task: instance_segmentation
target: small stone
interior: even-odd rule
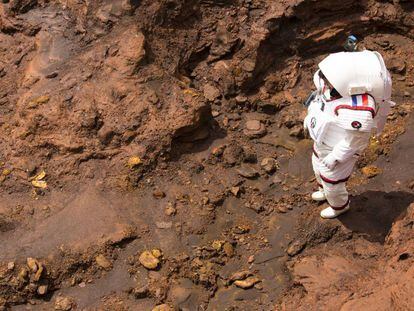
[[[156,227],[159,229],[170,229],[172,227],[173,223],[171,222],[156,222]]]
[[[98,10],[96,14],[97,19],[103,23],[108,23],[111,19],[110,20],[110,15],[108,10],[105,10],[101,8],[101,9]]]
[[[236,170],[238,174],[246,178],[247,178],[251,179],[256,177],[259,175],[258,171],[251,166],[245,165],[243,164],[241,167]]]
[[[148,251],[144,251],[139,257],[139,261],[146,269],[153,270],[157,269],[160,263],[159,259],[155,256],[154,256],[152,252]]]
[[[294,241],[296,242],[291,243],[288,248],[287,250],[287,254],[292,257],[298,254],[304,249],[306,245],[303,243],[299,241]]]
[[[28,106],[30,108],[34,108],[41,104],[45,104],[45,103],[49,102],[50,98],[48,95],[43,95],[29,101]]]
[[[149,96],[148,94],[147,98],[150,103],[155,105],[156,104],[159,102],[159,99],[156,93],[154,92],[149,92]]]
[[[399,74],[403,73],[406,69],[406,64],[404,60],[400,58],[396,57],[391,57],[387,62],[387,67],[391,72],[395,73],[399,73]]]
[[[248,99],[247,97],[242,95],[237,95],[235,99],[237,103],[245,103]]]
[[[131,142],[137,135],[138,134],[134,131],[130,130],[126,130],[122,135],[122,141],[127,142]]]
[[[252,256],[249,256],[248,261],[249,264],[253,263],[255,259],[254,255],[250,255]]]
[[[212,113],[212,117],[214,117],[214,118],[219,116],[220,114],[220,112],[215,110],[212,110],[211,115]]]
[[[249,72],[253,72],[254,70],[256,65],[254,61],[250,60],[246,60],[242,63],[242,67],[245,71]]]
[[[236,113],[231,113],[227,114],[228,119],[230,120],[237,121],[241,120],[241,117],[240,113],[234,112]]]
[[[234,273],[230,278],[230,282],[233,282],[237,280],[243,280],[250,276],[252,276],[252,273],[250,271],[246,270],[244,271],[242,271]]]
[[[233,233],[236,234],[244,234],[250,232],[250,227],[245,225],[240,225],[236,226],[233,230]]]
[[[50,73],[45,76],[47,79],[52,79],[58,76],[58,72],[55,71],[55,72]]]
[[[234,282],[234,285],[240,288],[247,289],[251,288],[252,287],[257,283],[260,282],[260,279],[252,276],[244,280],[238,280]]]
[[[23,267],[24,268],[21,268],[19,272],[17,277],[20,282],[26,282],[28,277],[28,272],[27,268]]]
[[[132,293],[136,299],[140,299],[147,298],[150,294],[149,286],[145,285],[138,288],[134,288],[132,292]]]
[[[304,134],[301,126],[295,126],[290,130],[289,135],[293,137],[302,138],[304,137]]]
[[[110,126],[104,125],[99,129],[98,133],[98,137],[100,141],[103,145],[108,145],[111,141],[115,134],[114,130]]]
[[[43,295],[47,294],[48,290],[48,286],[46,285],[42,285],[38,287],[37,292],[38,294],[42,296]]]
[[[245,162],[252,163],[256,163],[257,161],[257,156],[256,152],[252,149],[245,146],[243,146],[242,149],[243,149],[244,157],[243,161]]]
[[[44,269],[44,268],[43,264],[39,263],[38,264],[38,269],[33,277],[33,281],[37,282],[41,279]]]
[[[36,259],[31,258],[27,258],[27,265],[32,273],[36,273],[39,267],[38,262]]]
[[[70,102],[73,98],[74,97],[73,94],[67,94],[63,99],[64,102]]]
[[[203,90],[204,96],[207,100],[212,101],[213,101],[220,96],[220,91],[214,86],[210,84],[205,84]]]
[[[135,156],[133,156],[129,158],[127,162],[127,166],[131,169],[135,169],[137,167],[142,164],[142,162],[140,158],[141,157]]]
[[[373,165],[369,165],[361,169],[362,172],[364,176],[366,176],[368,178],[372,178],[376,176],[381,173],[382,173],[382,170],[379,168]]]
[[[104,255],[100,254],[95,258],[96,262],[98,265],[99,266],[105,270],[107,270],[111,269],[112,265],[111,263]]]
[[[216,147],[212,149],[211,154],[216,157],[217,157],[221,156],[224,152],[224,151],[226,148],[225,144],[220,146]]]
[[[55,310],[63,311],[67,311],[71,310],[74,304],[72,299],[68,297],[64,297],[62,296],[56,298],[55,304],[54,306]]]
[[[379,43],[377,44],[384,48],[386,48],[390,45],[389,41],[380,41],[376,42]]]
[[[267,132],[265,126],[258,120],[248,120],[245,125],[245,127],[243,131],[244,134],[250,138],[258,138],[264,136],[266,133]]]
[[[159,259],[160,257],[161,259],[162,254],[161,250],[157,249],[152,249],[151,252],[153,256]]]
[[[221,250],[223,245],[223,241],[220,241],[216,240],[212,242],[212,245],[213,249],[217,250],[215,251],[219,251]]]
[[[228,242],[227,242],[223,245],[223,249],[226,255],[226,256],[231,257],[235,256],[234,255],[234,248],[232,244]]]
[[[411,97],[411,94],[407,91],[404,92],[404,97]]]
[[[1,171],[1,175],[3,176],[7,176],[11,174],[12,170],[11,172],[11,169],[6,169],[8,168],[4,169]]]
[[[236,163],[240,163],[243,159],[244,155],[243,153],[243,149],[241,146],[234,144],[236,145],[230,145],[224,150],[223,157],[223,161],[224,161],[226,165],[231,166],[235,165]]]
[[[261,166],[268,174],[272,173],[276,170],[277,166],[277,163],[275,159],[270,157],[268,158],[264,158],[261,162]]]
[[[236,187],[231,187],[231,192],[235,197],[239,197],[238,196],[240,192],[240,187],[238,187],[234,186]]]
[[[245,128],[250,131],[256,131],[260,129],[261,127],[261,122],[257,120],[248,120],[246,123]]]
[[[34,187],[44,189],[48,188],[47,187],[47,182],[43,180],[32,180],[31,183]]]
[[[251,203],[246,203],[245,206],[250,209],[251,209],[257,213],[260,213],[264,211],[265,210],[263,206],[259,203],[258,202],[255,202]]]
[[[7,265],[7,269],[10,271],[14,270],[15,266],[15,263],[13,262],[9,262]]]
[[[254,286],[254,288],[258,290],[262,290],[263,289],[263,285],[259,283],[256,283]]]
[[[272,182],[274,184],[278,184],[282,182],[282,178],[281,180],[280,176],[277,175],[273,177]]]
[[[153,308],[152,311],[174,311],[174,309],[168,305],[166,304],[161,304],[163,305],[159,305]]]
[[[282,205],[280,205],[277,207],[277,211],[280,213],[287,213],[287,209],[286,206]]]
[[[229,118],[226,116],[224,116],[222,122],[222,123],[224,127],[228,127],[229,125]]]
[[[176,209],[173,203],[172,202],[168,202],[167,206],[165,210],[165,214],[168,216],[171,216],[176,214]]]
[[[158,189],[156,189],[155,191],[154,189],[153,195],[155,198],[160,199],[165,197],[167,195],[164,192]]]

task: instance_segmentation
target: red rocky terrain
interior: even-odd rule
[[[86,1],[2,0],[0,10],[0,310],[374,310],[413,310],[414,214],[414,160],[412,97],[414,93],[414,5],[412,1],[210,0],[106,0]],[[318,62],[331,52],[341,51],[345,38],[353,32],[361,41],[361,47],[381,52],[393,76],[395,106],[382,137],[372,140],[350,181],[352,211],[332,222],[319,219],[320,207],[310,201],[309,194],[315,187],[310,161],[311,141],[304,136],[302,121],[305,113],[302,104],[312,86],[312,77]]]

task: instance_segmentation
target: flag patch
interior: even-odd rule
[[[352,98],[352,107],[363,106],[368,106],[368,95],[366,94],[362,94],[364,95],[353,95]]]

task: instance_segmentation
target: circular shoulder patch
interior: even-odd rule
[[[311,128],[315,128],[316,124],[316,119],[317,118],[313,117],[312,116],[310,124]]]
[[[356,129],[360,129],[362,126],[362,124],[358,121],[353,121],[351,124],[352,127]]]

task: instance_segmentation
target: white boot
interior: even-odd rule
[[[336,210],[331,207],[328,207],[323,210],[320,212],[320,216],[325,219],[331,219],[335,218],[344,213],[348,211],[350,208],[349,203],[346,207],[340,210]]]
[[[314,192],[313,192],[311,196],[314,201],[316,201],[321,202],[326,200],[326,198],[325,194],[321,188],[318,191]]]

